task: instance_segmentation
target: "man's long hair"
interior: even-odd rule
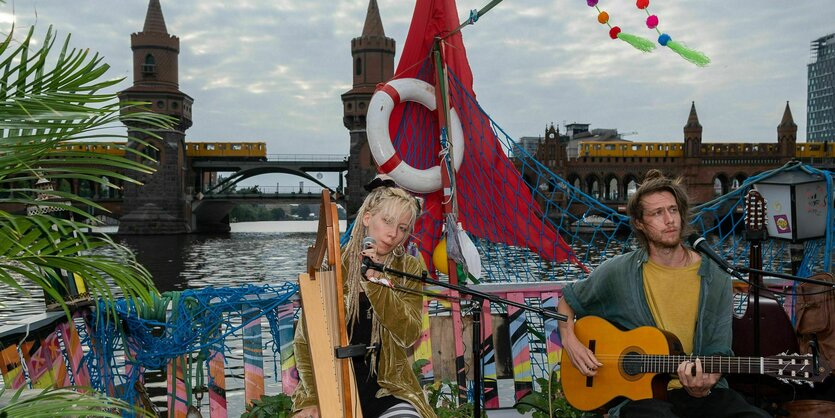
[[[680,238],[682,239],[691,232],[690,220],[689,199],[681,177],[673,179],[666,177],[660,170],[652,169],[646,173],[643,181],[632,196],[628,199],[626,211],[630,219],[630,224],[637,240],[643,248],[648,249],[648,241],[644,232],[640,230],[636,227],[636,223],[643,220],[644,213],[644,209],[642,200],[644,196],[651,194],[665,191],[670,193],[674,196],[679,212],[681,219],[681,225]]]

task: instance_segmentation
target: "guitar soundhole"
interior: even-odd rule
[[[630,376],[635,376],[643,373],[641,370],[641,353],[634,352],[630,352],[623,356],[622,363],[622,368],[625,373]]]

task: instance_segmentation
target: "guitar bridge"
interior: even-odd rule
[[[596,340],[590,340],[589,343],[589,348],[593,354],[594,352],[595,354],[596,346]],[[593,376],[587,376],[586,379],[586,387],[592,387],[593,385]]]

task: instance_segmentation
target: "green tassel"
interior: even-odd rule
[[[649,40],[636,35],[621,32],[617,34],[618,39],[622,40],[635,48],[643,52],[651,52],[655,47],[655,43]]]
[[[698,66],[703,67],[708,65],[711,61],[704,53],[689,48],[681,42],[671,41],[665,45],[688,61]]]

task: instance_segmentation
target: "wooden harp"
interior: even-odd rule
[[[307,249],[307,272],[299,275],[299,282],[304,321],[304,327],[309,347],[319,406],[319,416],[326,417],[362,418],[351,358],[338,359],[335,354],[336,347],[348,347],[348,338],[345,314],[339,227],[336,204],[331,202],[328,190],[323,190],[318,229],[315,244]]]

